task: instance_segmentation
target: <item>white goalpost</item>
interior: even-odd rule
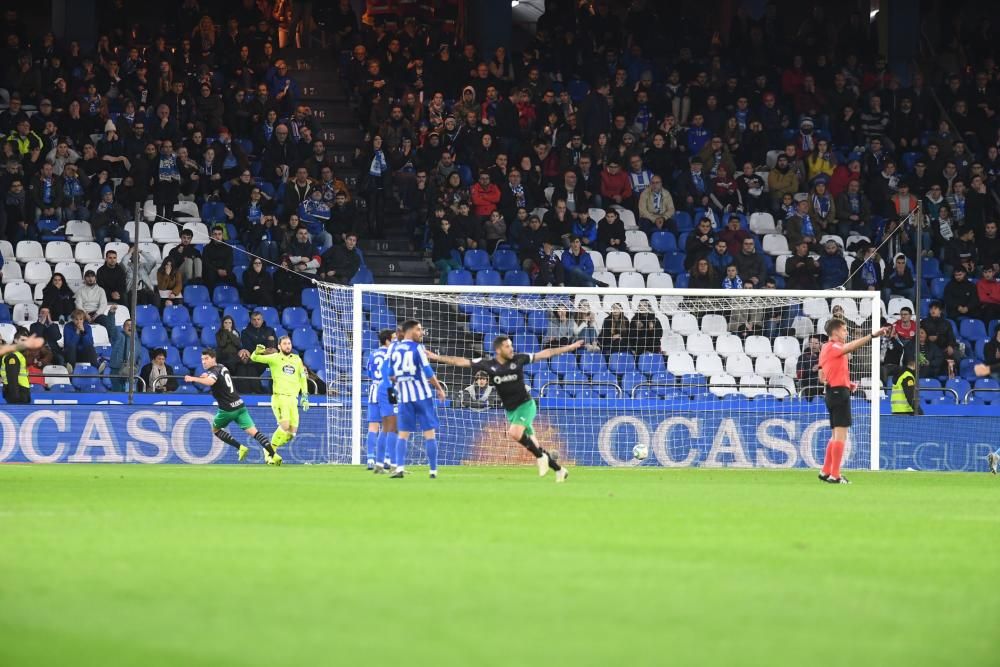
[[[581,338],[588,343],[578,351],[525,366],[525,381],[540,410],[534,426],[543,445],[570,465],[757,467],[819,467],[830,432],[826,407],[809,353],[825,323],[835,312],[846,320],[851,339],[879,329],[882,303],[878,292],[759,290],[603,289],[461,286],[361,285],[350,287],[319,285],[326,365],[328,454],[330,463],[364,463],[368,380],[364,370],[369,352],[378,345],[378,332],[410,318],[421,321],[425,330],[424,347],[440,354],[472,358],[491,357],[494,338],[509,335],[517,352],[529,353]],[[514,465],[534,460],[517,444],[505,439],[506,417],[495,395],[467,370],[436,364],[433,368],[447,388],[447,400],[438,404],[438,446],[441,465]],[[879,469],[880,346],[876,342],[856,352],[850,361],[851,377],[859,386],[852,399],[853,424],[844,457],[846,468]],[[422,444],[415,435],[406,462],[411,465],[425,462]],[[650,453],[644,462],[633,459],[632,448],[645,443]]]

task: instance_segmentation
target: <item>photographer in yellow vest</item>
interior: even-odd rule
[[[27,404],[31,403],[28,369],[27,361],[23,353],[27,351],[40,349],[44,344],[44,339],[30,334],[22,328],[18,328],[13,344],[0,345],[0,358],[3,368],[2,373],[3,395],[8,404]]]
[[[898,376],[892,388],[890,399],[892,415],[919,415],[923,413],[916,403],[915,387],[916,383],[913,371],[915,367],[915,359],[909,354],[905,361],[905,368]]]

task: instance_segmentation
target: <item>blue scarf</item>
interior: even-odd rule
[[[831,200],[828,195],[821,197],[817,195],[814,195],[813,200],[813,207],[820,215],[820,217],[827,217],[830,210]]]
[[[877,284],[877,272],[873,261],[867,260],[862,267],[861,276],[866,286],[873,286]]]
[[[515,186],[511,185],[510,187],[515,201],[515,204],[518,208],[526,206],[526,201],[523,184]]]
[[[43,203],[48,204],[52,202],[53,194],[53,178],[49,177],[50,178],[42,178],[41,182],[43,187],[42,199]]]
[[[705,186],[703,177],[701,172],[691,172],[692,179],[696,188],[700,194],[705,194]]]
[[[802,216],[802,235],[815,238],[814,228],[810,216],[807,214]]]
[[[159,160],[158,171],[158,177],[160,181],[180,180],[179,171],[177,165],[176,157],[173,154],[165,156],[161,155]]]
[[[376,150],[373,157],[369,171],[369,174],[377,177],[382,175],[388,167],[382,150]]]
[[[860,214],[860,193],[847,193],[850,209],[853,214]]]

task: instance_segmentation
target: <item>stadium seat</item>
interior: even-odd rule
[[[607,269],[604,256],[599,252],[588,248],[586,251],[590,257],[594,265],[594,271],[597,272],[606,271]],[[561,251],[556,251],[557,253],[561,253]]]
[[[651,247],[653,251],[660,254],[677,251],[677,245],[676,238],[672,232],[666,231],[657,231],[652,234],[651,243]]]
[[[680,277],[682,275],[687,278],[686,272],[684,268],[685,254],[681,252],[668,252],[663,255],[663,270],[672,275]]]
[[[786,255],[791,254],[787,238],[781,234],[772,233],[768,234],[763,237],[763,252],[772,256]]]
[[[531,281],[529,276],[526,272],[519,270],[515,270],[513,271],[507,271],[503,276],[503,285],[510,287],[526,287],[531,285]]]
[[[691,334],[700,332],[698,322],[694,315],[687,312],[679,312],[673,316],[671,324],[671,330],[682,335],[686,336]]]
[[[608,359],[608,369],[613,373],[620,375],[626,373],[636,371],[636,357],[630,352],[615,352],[610,355]]]
[[[104,386],[100,379],[97,368],[88,363],[79,363],[74,366],[73,372],[72,385],[79,391],[91,393],[102,393],[106,391]]]
[[[775,376],[784,375],[784,369],[782,361],[778,356],[772,355],[762,355],[756,358],[754,369],[756,374],[765,378]]]
[[[670,289],[674,287],[673,280],[669,273],[662,272],[652,273],[647,276],[647,288],[666,289]]]
[[[717,336],[728,332],[728,323],[726,319],[723,315],[715,314],[708,314],[702,317],[701,328],[702,332],[713,336]]]
[[[56,387],[60,390],[62,386],[68,385],[72,388],[72,382],[67,367],[62,365],[47,365],[43,367],[42,372],[46,386],[51,388]]]
[[[183,300],[187,305],[194,306],[210,304],[211,300],[207,287],[200,285],[186,285],[183,289]]]
[[[749,228],[751,232],[760,236],[776,233],[777,230],[773,216],[769,213],[764,212],[752,213],[749,219]]]
[[[712,337],[705,333],[698,332],[688,335],[686,342],[685,348],[688,353],[696,356],[706,354],[715,354],[715,347]]]
[[[684,211],[676,211],[673,219],[677,227],[678,233],[690,232],[694,230],[694,225],[690,214]]]
[[[618,287],[629,289],[646,289],[646,282],[644,276],[640,273],[633,271],[621,273],[618,277]]]
[[[180,243],[180,236],[178,228],[174,223],[162,221],[164,222],[156,222],[153,226],[151,233],[153,241],[160,244],[173,243]]]
[[[830,241],[832,241],[838,245],[841,249],[845,249],[845,244],[843,238],[838,235],[828,234],[820,236],[819,245],[824,246]]]
[[[984,323],[980,319],[964,318],[959,322],[959,333],[961,337],[967,340],[974,341],[987,338],[987,331]]]
[[[497,329],[497,324],[491,311],[485,308],[481,308],[477,307],[472,313],[468,324],[470,332],[487,336],[493,334]]]
[[[71,220],[67,222],[65,233],[70,243],[75,243],[85,241],[94,241],[94,236],[90,222],[79,220]]]
[[[902,297],[894,297],[889,300],[887,307],[887,316],[890,318],[895,318],[899,316],[899,312],[903,307],[907,307],[914,313],[914,306],[912,300]],[[985,336],[985,331],[983,335]]]
[[[315,330],[310,327],[301,327],[293,330],[291,335],[293,347],[298,350],[303,350],[319,346],[320,342]]]
[[[129,244],[119,241],[111,241],[104,245],[104,254],[110,251],[116,252],[121,263],[129,252]]]
[[[140,329],[152,325],[161,325],[161,319],[159,311],[157,307],[152,305],[143,305],[141,304],[136,307],[135,323]]]
[[[196,326],[203,328],[209,326],[219,326],[221,323],[218,307],[208,304],[201,304],[192,308],[191,315],[191,322]]]
[[[595,271],[592,276],[593,280],[599,284],[597,285],[604,285],[610,287],[617,287],[617,278],[615,274],[607,271]]]
[[[950,280],[944,277],[942,277],[931,280],[931,296],[935,299],[941,300],[944,294],[944,290]]]
[[[821,318],[829,318],[831,313],[829,305],[826,299],[822,298],[807,298],[802,303],[803,314],[814,319]]]
[[[6,285],[4,289],[4,301],[10,305],[15,305],[19,303],[30,303],[34,302],[34,297],[31,286],[22,280],[16,280]]]
[[[651,252],[639,252],[634,258],[635,271],[644,274],[660,273],[664,270],[657,255]]]
[[[201,351],[199,347],[193,346],[183,348],[181,355],[182,364],[187,367],[196,371],[201,368]]]
[[[773,396],[779,399],[785,399],[797,396],[797,392],[794,380],[786,374],[781,376],[768,379],[768,393]]]
[[[803,315],[794,317],[792,327],[797,338],[804,338],[814,334],[816,330],[815,329],[814,324],[811,318]]]
[[[65,241],[49,241],[45,247],[45,260],[53,265],[61,262],[74,262],[74,256],[71,244]]]
[[[207,225],[203,222],[187,222],[183,224],[183,229],[192,231],[193,235],[192,240],[192,244],[199,245],[208,243],[210,239]]]
[[[140,340],[143,346],[149,349],[164,347],[170,342],[165,328],[159,324],[149,324],[141,329],[140,336]]]
[[[42,246],[38,241],[19,241],[16,246],[15,255],[17,262],[25,263],[34,260],[39,260],[44,259],[44,252]]]
[[[39,306],[34,303],[21,303],[14,306],[12,315],[8,306],[4,304],[2,308],[7,309],[8,318],[4,322],[8,323],[12,322],[23,323],[34,323],[38,317]]]
[[[482,286],[500,286],[502,283],[502,279],[500,273],[491,269],[487,269],[478,271],[475,276],[475,284]]]
[[[709,391],[713,394],[719,397],[735,394],[739,392],[736,379],[731,375],[724,373],[716,373],[711,376],[709,380]]]
[[[234,327],[237,331],[241,331],[248,326],[250,318],[250,313],[244,306],[237,304],[232,304],[225,307],[223,315],[232,317],[234,321]]]
[[[645,252],[653,250],[645,233],[640,230],[632,230],[626,232],[626,237],[625,242],[626,246],[630,252]]]
[[[495,251],[492,258],[492,265],[495,270],[501,272],[517,270],[521,267],[516,253],[512,250],[505,248],[500,248]]]
[[[229,285],[219,285],[214,288],[212,302],[218,306],[222,306],[235,305],[241,303],[241,301],[238,289]]]
[[[706,376],[710,376],[724,372],[724,367],[722,359],[714,352],[701,354],[696,357],[696,373]]]
[[[448,285],[457,286],[464,286],[473,285],[474,283],[472,275],[469,271],[463,270],[451,270],[448,272],[447,283]]]
[[[564,354],[550,359],[550,366],[551,370],[561,376],[565,376],[567,374],[578,370],[577,357],[572,354]]]
[[[922,265],[921,269],[923,279],[928,280],[932,280],[943,276],[942,275],[939,259],[932,257],[924,257],[922,260]]]
[[[746,354],[740,355],[738,354],[727,357],[725,369],[728,374],[738,378],[744,376],[754,373],[753,364],[750,357]]]
[[[305,309],[298,307],[289,307],[284,309],[281,315],[281,324],[287,329],[292,329],[309,326],[309,317]]]
[[[513,336],[519,333],[524,333],[527,331],[525,319],[521,312],[513,308],[506,308],[499,311],[498,316],[498,323],[499,331],[509,336]]]
[[[621,219],[626,232],[637,230],[639,229],[634,213],[628,209],[616,204],[611,207],[617,210]]]
[[[744,353],[742,339],[738,336],[728,333],[724,333],[716,338],[716,351],[721,357],[726,358],[735,355]]]
[[[653,352],[648,352],[640,355],[638,361],[638,371],[650,376],[666,370],[666,365],[664,355]]]
[[[190,313],[187,307],[183,305],[172,305],[163,307],[162,318],[163,324],[168,327],[174,327],[182,325],[191,325],[191,320]]]
[[[301,295],[303,307],[311,313],[312,311],[320,308],[320,293],[318,289],[314,287],[310,287],[303,290]]]
[[[146,242],[154,240],[148,223],[141,221],[127,221],[124,226],[124,230],[131,242]]]
[[[767,337],[761,336],[748,336],[745,342],[744,348],[747,355],[755,358],[759,356],[772,354],[772,350],[770,341]]]
[[[466,269],[473,272],[483,271],[491,268],[489,255],[484,250],[467,250],[463,258],[463,264]]]
[[[61,273],[70,287],[75,291],[83,282],[83,273],[80,266],[72,258],[68,261],[59,263],[54,266],[53,273]]]
[[[188,347],[197,345],[199,339],[195,327],[189,324],[174,326],[171,331],[170,338],[172,344],[180,348]]]
[[[363,265],[358,270],[350,282],[351,285],[360,284],[372,284],[375,282],[373,273],[368,267]]]
[[[23,273],[23,277],[26,282],[31,285],[44,285],[48,283],[52,276],[52,269],[49,263],[43,259],[35,259],[26,263]]]
[[[607,271],[618,274],[628,271],[634,271],[631,254],[619,251],[609,251],[604,258]]]
[[[12,282],[23,282],[23,275],[21,265],[17,263],[17,261],[12,259],[3,265],[3,276],[2,283],[5,285]]]
[[[793,356],[797,357],[801,351],[798,338],[790,336],[781,336],[775,339],[773,347],[773,351],[775,355],[782,359],[786,359]]]
[[[279,314],[276,308],[267,306],[261,306],[251,310],[251,314],[254,312],[259,312],[263,317],[265,325],[276,329],[281,326],[281,322]]]

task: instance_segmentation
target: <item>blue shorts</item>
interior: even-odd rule
[[[398,405],[391,403],[388,398],[388,391],[383,389],[378,392],[378,401],[374,403],[369,402],[367,407],[368,423],[380,423],[382,419],[398,415]]]
[[[411,433],[419,430],[424,431],[438,428],[439,422],[433,398],[420,401],[401,403],[399,409],[397,427],[398,431]]]

